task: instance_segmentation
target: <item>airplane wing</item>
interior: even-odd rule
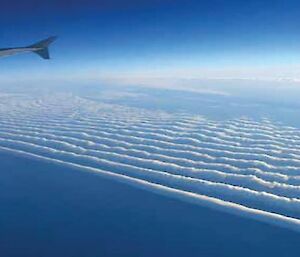
[[[17,54],[22,53],[32,52],[35,53],[44,59],[50,59],[49,51],[48,48],[51,43],[55,41],[57,37],[53,36],[29,46],[24,47],[6,48],[0,49],[0,58],[3,57]]]

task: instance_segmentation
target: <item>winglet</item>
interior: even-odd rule
[[[29,46],[29,48],[37,48],[37,50],[33,51],[34,53],[38,54],[41,58],[46,59],[50,59],[49,51],[48,48],[50,44],[54,42],[57,38],[56,36],[53,36],[46,39]]]

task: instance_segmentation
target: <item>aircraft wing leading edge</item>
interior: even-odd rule
[[[53,36],[46,39],[29,46],[25,47],[6,48],[0,49],[0,58],[3,57],[17,54],[22,53],[32,52],[35,53],[44,59],[50,59],[49,51],[48,48],[51,43],[55,41],[57,37]]]

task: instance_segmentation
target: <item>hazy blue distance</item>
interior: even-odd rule
[[[160,1],[62,1],[27,1],[23,3],[13,0],[2,3],[2,11],[0,19],[0,31],[1,47],[29,44],[44,37],[51,35],[58,35],[60,39],[52,50],[52,54],[56,64],[41,62],[33,55],[26,55],[0,61],[0,66],[3,76],[13,73],[30,77],[43,71],[53,76],[68,73],[80,74],[91,70],[96,73],[125,72],[137,72],[142,74],[150,70],[162,71],[167,70],[171,72],[177,70],[199,69],[200,77],[202,68],[222,69],[230,67],[238,69],[264,68],[299,64],[300,50],[299,44],[300,2],[291,0],[243,1],[230,0],[226,1],[217,0],[207,1],[186,1],[180,0],[170,1],[166,0]]]

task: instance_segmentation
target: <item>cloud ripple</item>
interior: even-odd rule
[[[186,114],[173,114],[99,103],[69,94],[60,94],[49,97],[42,96],[12,95],[8,94],[2,97],[0,105],[0,149],[31,156],[86,171],[93,172],[138,187],[182,200],[289,228],[300,232],[300,130],[264,119],[256,121],[244,118],[221,121],[210,120],[204,117]]]

